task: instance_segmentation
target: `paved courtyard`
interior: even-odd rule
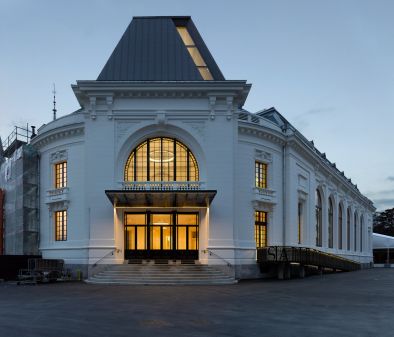
[[[310,277],[302,280],[279,281],[275,280],[244,281],[231,286],[101,286],[78,283],[49,284],[36,286],[28,285],[19,286],[8,283],[0,284],[0,336],[11,337],[46,336],[50,337],[71,336],[201,336],[279,336],[371,336],[375,337],[394,336],[394,270],[384,269],[375,269],[348,273],[341,273]]]

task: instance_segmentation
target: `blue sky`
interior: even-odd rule
[[[2,0],[0,6],[0,134],[4,139],[11,131],[13,125],[29,123],[38,126],[51,120],[52,83],[56,82],[58,115],[68,114],[79,107],[70,87],[77,80],[96,79],[105,63],[133,16],[146,15],[191,15],[226,79],[245,79],[253,85],[245,108],[253,112],[274,106],[327,156],[341,170],[357,184],[361,192],[373,200],[378,209],[394,207],[394,158],[392,149],[394,142],[394,19],[394,1],[333,0],[327,1],[306,0],[248,1],[203,0],[197,1],[134,1],[130,0],[108,1],[97,1]]]

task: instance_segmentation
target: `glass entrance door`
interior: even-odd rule
[[[172,250],[172,241],[173,237],[172,230],[173,230],[172,219],[173,218],[172,214],[151,214],[150,233],[150,250]]]
[[[186,259],[198,259],[198,230],[199,220],[198,213],[180,213],[176,212],[166,213],[159,213],[147,212],[145,213],[125,213],[124,219],[125,235],[125,258],[141,258]]]

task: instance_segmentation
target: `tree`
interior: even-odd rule
[[[390,209],[388,209],[384,211],[375,213],[373,219],[373,232],[386,235],[393,236],[394,238],[394,208]]]

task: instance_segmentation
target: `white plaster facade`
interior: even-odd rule
[[[320,189],[322,198],[322,246],[317,249],[364,263],[372,262],[372,203],[309,142],[276,112],[270,117],[247,112],[241,108],[251,87],[245,81],[159,82],[154,83],[134,82],[78,81],[73,88],[82,109],[42,126],[32,143],[41,153],[40,164],[40,249],[44,258],[63,258],[68,265],[117,264],[124,262],[124,237],[123,214],[128,208],[114,208],[105,194],[105,190],[121,188],[126,161],[131,151],[148,137],[167,136],[178,139],[192,151],[197,160],[203,189],[216,190],[217,194],[209,207],[195,209],[200,213],[199,248],[200,263],[218,265],[227,262],[239,266],[238,277],[247,277],[257,270],[254,231],[254,210],[268,211],[268,245],[316,247],[315,190]],[[66,241],[55,241],[53,211],[66,209],[68,216],[68,233]],[[56,190],[53,184],[54,164],[61,160],[68,161],[67,188]],[[255,188],[255,160],[268,164],[267,189]],[[328,248],[328,199],[333,199],[333,246]],[[342,250],[338,242],[338,206],[341,202],[343,213]],[[300,243],[298,239],[298,202],[303,202],[303,210]],[[351,214],[350,249],[347,249],[347,207]],[[363,226],[354,232],[354,214]],[[208,254],[207,249],[215,254]]]

